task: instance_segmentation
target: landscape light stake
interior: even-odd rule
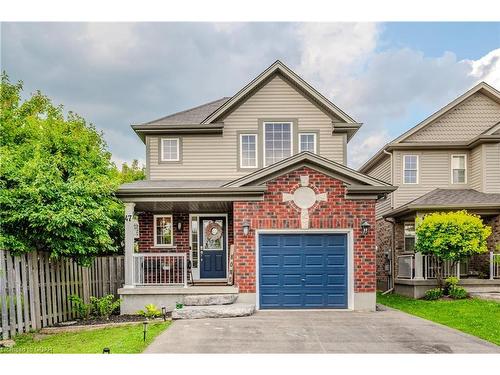
[[[166,321],[166,308],[164,305],[162,308],[162,312],[164,321]]]
[[[104,349],[103,347],[103,352],[101,353],[106,354],[110,354],[110,348],[105,347]]]
[[[146,341],[147,327],[148,323],[149,322],[145,321],[143,323],[143,338],[144,342]]]

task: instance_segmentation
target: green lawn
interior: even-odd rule
[[[494,343],[500,346],[500,303],[492,301],[487,301],[479,299],[451,300],[442,300],[434,301],[416,300],[394,294],[382,295],[378,293],[377,300],[378,303],[442,324],[481,338]]]
[[[154,338],[169,326],[171,322],[148,323],[146,343],[143,340],[143,325],[141,324],[120,326],[79,332],[67,333],[62,333],[50,335],[42,335],[34,333],[20,335],[15,338],[16,344],[14,348],[10,349],[0,349],[0,353],[63,353],[72,354],[102,353],[104,347],[110,348],[111,354],[118,353],[140,353],[152,342]]]

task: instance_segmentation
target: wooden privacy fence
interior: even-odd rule
[[[0,250],[0,338],[5,339],[21,333],[52,325],[56,323],[72,319],[76,317],[71,304],[68,299],[70,295],[76,294],[83,298],[86,303],[90,301],[90,296],[101,297],[107,294],[117,295],[117,289],[124,284],[124,256],[108,256],[95,258],[91,267],[82,267],[69,259],[51,260],[47,253],[35,252],[18,256],[12,256],[8,251]]]

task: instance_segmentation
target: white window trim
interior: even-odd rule
[[[450,180],[451,184],[456,185],[462,185],[467,184],[467,176],[468,172],[467,163],[467,154],[452,154],[450,157]],[[465,170],[464,177],[464,182],[454,182],[453,179],[453,158],[458,156],[463,156],[464,158],[464,164]]]
[[[161,248],[170,248],[174,247],[174,228],[173,215],[171,214],[163,214],[159,215],[153,215],[153,223],[154,247]],[[171,238],[171,244],[158,244],[157,241],[157,218],[163,218],[168,216],[171,220],[172,229],[170,230],[172,231]]]
[[[254,133],[241,133],[240,136],[239,140],[240,148],[239,146],[240,152],[240,168],[245,169],[253,169],[258,167],[258,134]],[[255,165],[251,166],[243,166],[243,145],[242,140],[243,136],[254,136],[255,138]]]
[[[317,152],[317,135],[316,133],[300,132],[299,132],[298,136],[299,152],[302,152],[301,145],[302,145],[301,138],[302,135],[312,135],[314,138],[314,149],[313,153],[316,154]]]
[[[263,156],[262,155],[263,163],[263,167],[267,167],[268,166],[266,162],[266,135],[265,137],[266,131],[266,124],[273,124],[277,123],[288,124],[290,125],[290,156],[293,156],[294,145],[293,142],[294,138],[293,129],[293,123],[290,121],[265,121],[267,122],[263,122]]]
[[[178,138],[161,138],[161,146],[160,155],[161,161],[180,161],[180,139]],[[175,159],[165,159],[164,156],[163,147],[164,149],[164,141],[166,140],[175,140],[177,145],[177,158]]]
[[[413,225],[415,230],[415,234],[413,238],[415,239],[415,244],[416,242],[416,222],[414,221],[404,221],[403,224],[403,250],[405,253],[408,252],[413,252],[417,250],[407,250],[406,247],[406,238],[408,237],[409,239],[409,236],[407,236],[406,237],[405,228],[407,224],[411,224]]]
[[[407,155],[403,155],[403,166],[402,183],[405,185],[415,185],[419,184],[419,155],[413,154],[405,154]],[[406,157],[409,157],[412,156],[416,157],[416,181],[415,183],[411,182],[405,182],[406,160],[405,162]]]

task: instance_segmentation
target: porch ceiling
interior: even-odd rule
[[[145,211],[158,213],[165,212],[203,213],[225,213],[232,212],[232,202],[228,201],[184,201],[182,202],[137,202],[135,206],[135,211],[138,212]]]

